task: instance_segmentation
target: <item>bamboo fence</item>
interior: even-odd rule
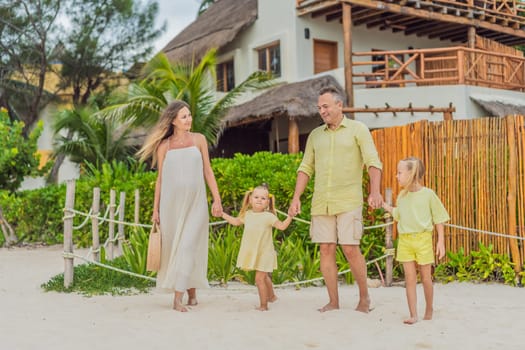
[[[410,156],[420,157],[426,166],[425,185],[433,189],[442,200],[451,217],[451,224],[468,228],[521,237],[525,236],[525,116],[509,116],[504,118],[486,118],[470,120],[454,120],[438,122],[419,121],[408,125],[372,131],[383,166],[382,194],[386,188],[393,188],[394,203],[400,189],[396,179],[397,161]],[[446,249],[455,252],[462,247],[466,253],[477,249],[480,241],[485,245],[492,244],[496,253],[511,255],[516,271],[521,271],[525,253],[523,241],[480,232],[473,232],[458,228],[446,227],[445,234]]]

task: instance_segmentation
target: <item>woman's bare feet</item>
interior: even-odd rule
[[[260,306],[256,308],[256,310],[261,311],[268,311],[268,307],[266,306]]]
[[[182,302],[181,298],[174,297],[173,305],[173,309],[180,312],[187,312],[188,310],[182,303]]]
[[[411,318],[404,320],[403,323],[406,324],[410,325],[415,324],[418,320],[418,318],[416,317],[411,317]]]
[[[198,302],[196,298],[188,298],[188,300],[187,305],[190,306],[194,306],[198,305]]]
[[[268,298],[268,302],[272,302],[272,303],[276,301],[278,298],[275,294],[273,295]]]
[[[318,309],[319,312],[323,312],[335,310],[339,309],[339,306],[328,303],[324,306]]]
[[[186,312],[189,310],[180,302],[174,302],[173,309],[180,312]]]

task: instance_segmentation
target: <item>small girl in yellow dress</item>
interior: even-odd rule
[[[258,289],[260,301],[260,305],[257,310],[264,311],[268,311],[268,302],[272,302],[277,299],[269,273],[277,268],[277,258],[273,243],[272,230],[272,226],[280,230],[285,230],[291,222],[292,217],[288,216],[283,222],[277,218],[275,208],[275,199],[269,192],[267,185],[263,184],[251,190],[246,192],[240,212],[238,217],[233,217],[223,212],[222,218],[232,225],[237,226],[244,224],[244,229],[237,261],[237,267],[249,271],[255,270],[255,282]]]

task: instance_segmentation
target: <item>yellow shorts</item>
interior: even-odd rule
[[[362,207],[351,211],[333,215],[318,215],[312,216],[311,220],[310,235],[313,243],[337,243],[345,245],[359,245],[361,237],[363,233],[362,216]]]
[[[416,261],[419,265],[434,264],[434,257],[432,236],[432,232],[424,232],[420,233],[411,233],[399,234],[399,239],[396,259],[400,262],[407,262]]]

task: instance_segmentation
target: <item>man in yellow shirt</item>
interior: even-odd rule
[[[362,219],[362,203],[363,199],[362,186],[363,165],[366,165],[370,179],[370,193],[367,201],[372,208],[379,208],[383,201],[380,192],[380,185],[382,165],[369,130],[363,123],[346,118],[343,114],[343,97],[335,87],[325,87],[319,92],[318,105],[319,113],[325,124],[313,130],[308,138],[303,159],[297,173],[296,187],[289,211],[290,216],[296,216],[301,210],[300,198],[306,187],[309,180],[315,173],[314,190],[311,209],[311,222],[310,234],[313,242],[320,244],[320,265],[329,296],[329,303],[318,310],[322,312],[338,309],[339,305],[336,253],[337,244],[340,244],[359,288],[360,298],[356,310],[367,313],[370,309],[370,300],[367,283],[367,267],[359,246],[363,230]]]

